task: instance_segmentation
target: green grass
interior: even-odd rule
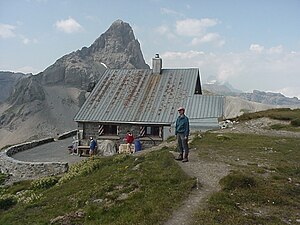
[[[2,189],[2,194],[10,194],[15,196],[19,195],[17,204],[13,204],[7,209],[0,209],[0,224],[15,225],[20,224],[50,224],[50,221],[59,216],[64,216],[64,220],[65,224],[160,224],[167,219],[189,193],[194,185],[195,180],[187,176],[180,168],[174,160],[172,155],[166,147],[164,149],[141,156],[120,155],[104,158],[96,158],[93,160],[88,160],[74,165],[67,174],[59,179],[42,179],[32,182],[21,182],[7,189]],[[58,220],[55,224],[62,224],[62,220]],[[82,216],[75,216],[80,212]]]
[[[192,146],[197,149],[199,156],[202,160],[226,163],[232,166],[232,170],[229,175],[223,178],[220,182],[222,190],[214,194],[209,198],[206,209],[199,209],[194,216],[194,224],[230,224],[234,225],[243,224],[284,224],[290,220],[294,225],[299,218],[300,198],[300,151],[299,153],[300,140],[295,138],[285,138],[271,137],[243,134],[224,134],[220,135],[213,133],[205,133],[202,139],[198,138],[193,141]]]
[[[0,185],[4,184],[5,181],[7,177],[7,175],[0,172]]]

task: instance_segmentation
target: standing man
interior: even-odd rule
[[[89,153],[91,160],[93,157],[93,156],[95,153],[97,146],[97,142],[92,138],[94,137],[90,137],[90,148]]]
[[[181,108],[178,108],[179,115],[176,121],[175,132],[176,137],[177,135],[178,145],[178,146],[180,153],[176,160],[182,160],[182,162],[188,162],[188,157],[189,151],[188,146],[189,126],[189,120],[187,116],[185,116],[185,110],[183,107],[179,107]]]

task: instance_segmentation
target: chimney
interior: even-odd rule
[[[154,74],[161,74],[162,64],[162,60],[159,56],[159,54],[155,54],[155,58],[152,58],[152,69]]]

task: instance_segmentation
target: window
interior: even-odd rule
[[[160,127],[158,126],[145,126],[143,130],[144,130],[144,135],[140,135],[143,136],[160,136]]]
[[[201,94],[202,96],[202,92],[200,78],[199,73],[196,81],[195,94]]]
[[[117,135],[117,125],[99,125],[99,129],[98,131],[99,135]]]

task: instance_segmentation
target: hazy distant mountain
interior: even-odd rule
[[[76,124],[73,120],[75,114],[85,99],[88,87],[91,82],[97,82],[107,67],[112,68],[149,68],[144,59],[141,51],[139,42],[135,38],[133,31],[129,24],[117,19],[108,30],[99,37],[95,41],[90,47],[85,47],[62,57],[39,74],[26,77],[18,81],[14,87],[12,93],[6,101],[0,105],[0,148],[5,145],[47,136],[53,136],[58,133],[76,128]]]
[[[239,97],[245,100],[264,104],[271,105],[289,107],[287,106],[296,107],[300,107],[300,101],[297,97],[291,98],[287,97],[280,93],[265,92],[263,91],[254,90],[253,93],[245,93],[232,87],[228,82],[223,84],[218,83],[218,82],[214,80],[203,84],[203,88],[206,92],[220,95],[229,96]]]
[[[254,90],[253,93],[242,93],[238,95],[240,97],[246,100],[251,101],[257,102],[265,104],[277,105],[296,106],[300,106],[300,101],[297,97],[291,98],[287,97],[280,93],[265,92],[263,91]]]
[[[206,83],[202,84],[203,89],[209,92],[220,95],[229,96],[241,93],[243,92],[236,89],[235,89],[228,83],[223,84],[213,83]]]
[[[25,76],[25,74],[21,73],[17,73],[2,71],[0,71],[0,102],[2,102],[8,98],[14,86],[19,79]]]

